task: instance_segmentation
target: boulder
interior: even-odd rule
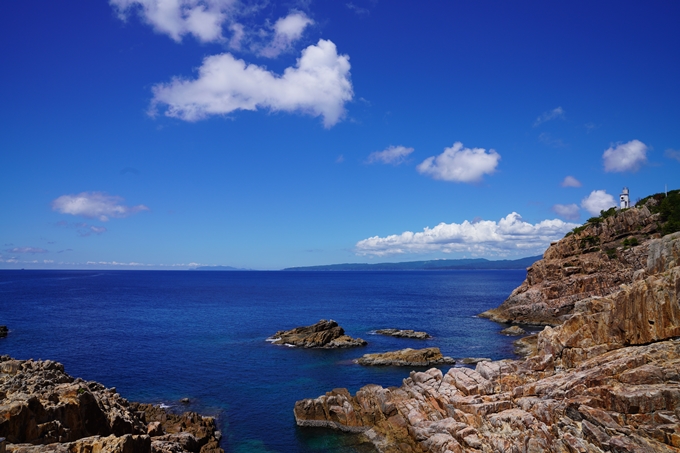
[[[8,333],[8,329],[7,326],[1,325],[0,326],[0,338],[6,337]]]
[[[375,331],[378,334],[396,337],[400,338],[423,339],[427,339],[432,337],[429,334],[423,331],[416,331],[408,329],[407,330],[395,329],[380,329]]]
[[[512,326],[507,328],[500,331],[501,334],[506,335],[514,336],[525,335],[526,331],[520,327],[515,325]]]
[[[445,364],[454,364],[456,360],[442,355],[440,349],[436,347],[431,348],[417,349],[408,348],[400,350],[382,353],[365,354],[360,358],[356,360],[357,364],[368,366],[415,366],[420,367]]]
[[[299,327],[286,331],[278,331],[267,340],[275,344],[306,348],[323,348],[325,349],[364,346],[368,343],[360,338],[355,338],[345,335],[344,329],[332,320],[321,320],[315,324],[308,326]]]

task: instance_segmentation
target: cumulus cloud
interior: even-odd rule
[[[451,148],[445,148],[443,153],[437,156],[431,156],[417,166],[417,171],[422,174],[430,176],[434,179],[457,182],[475,182],[480,181],[485,174],[492,174],[495,170],[501,157],[495,150],[491,149],[487,152],[484,148],[464,148],[462,142],[456,142]]]
[[[497,254],[505,255],[517,252],[527,253],[540,253],[553,241],[563,237],[565,233],[577,226],[577,224],[567,223],[559,219],[545,220],[535,224],[524,222],[518,213],[514,212],[496,222],[483,220],[473,223],[466,220],[460,224],[453,223],[449,224],[441,223],[433,228],[426,227],[422,232],[407,231],[400,234],[383,237],[376,236],[359,241],[356,245],[356,252],[361,255],[372,255],[381,256],[393,254],[442,252],[446,253],[459,252],[467,252],[479,255]]]
[[[34,247],[13,247],[15,248],[7,249],[6,252],[12,253],[29,254],[44,253],[48,253],[48,250],[42,248]]]
[[[353,93],[350,77],[350,64],[348,55],[338,55],[335,44],[328,40],[321,40],[316,44],[305,48],[295,67],[288,67],[280,77],[262,67],[246,63],[227,53],[206,57],[198,71],[198,78],[193,80],[177,78],[166,84],[158,84],[153,87],[152,115],[158,105],[167,105],[165,115],[189,121],[196,121],[212,115],[222,115],[238,110],[268,109],[272,111],[300,112],[314,116],[323,116],[324,127],[331,127],[345,115],[344,103],[352,99]]]
[[[647,161],[646,154],[649,148],[645,144],[638,140],[633,140],[626,143],[620,143],[607,149],[603,154],[604,167],[606,172],[624,172],[628,171],[635,172]]]
[[[304,31],[307,26],[312,25],[314,21],[301,12],[293,12],[285,17],[277,20],[273,27],[274,35],[272,42],[260,51],[260,55],[269,58],[275,58],[280,54],[290,49],[295,42],[301,38]]]
[[[668,158],[676,160],[680,162],[680,150],[668,149],[666,149],[664,155]]]
[[[563,187],[580,187],[582,186],[581,182],[572,176],[566,176],[562,182],[561,185]]]
[[[52,201],[52,209],[63,214],[68,214],[90,218],[95,218],[104,222],[109,220],[109,218],[121,218],[129,216],[139,212],[150,210],[145,205],[129,206],[121,204],[124,200],[122,197],[109,195],[101,192],[83,192],[76,195],[63,195]]]
[[[166,34],[179,43],[184,36],[190,34],[202,42],[223,41],[222,26],[233,15],[238,4],[238,0],[111,0],[109,2],[116,11],[121,19],[126,20],[130,14],[137,13],[159,33]]]
[[[554,109],[543,113],[535,120],[533,126],[536,127],[545,122],[555,119],[560,118],[564,118],[564,111],[561,106]]]
[[[599,215],[601,210],[606,210],[616,205],[614,198],[604,190],[596,190],[591,192],[588,196],[582,199],[581,203],[581,207],[593,215]]]
[[[386,164],[399,165],[405,161],[409,154],[413,152],[415,148],[409,148],[399,145],[401,146],[390,146],[382,151],[372,152],[368,157],[366,162],[370,164],[375,163],[382,163]]]
[[[551,208],[557,215],[568,220],[578,220],[580,216],[579,209],[578,205],[574,204],[562,205],[564,204],[556,204]]]

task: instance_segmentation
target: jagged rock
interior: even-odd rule
[[[648,245],[648,238],[657,232],[658,214],[651,214],[646,205],[621,212],[597,224],[587,224],[583,230],[550,245],[543,257],[528,269],[526,279],[501,306],[479,315],[501,323],[512,322],[541,325],[558,325],[565,321],[572,313],[576,302],[588,297],[603,296],[616,292],[621,284],[632,282],[636,272],[646,268]],[[628,248],[622,246],[623,240],[635,237],[640,245]]]
[[[374,444],[380,452],[536,452],[680,452],[680,232],[642,244],[650,251],[638,276],[604,296],[592,296],[586,290],[574,304],[573,313],[563,324],[522,339],[531,355],[527,359],[477,363],[476,369],[452,368],[445,374],[434,368],[422,373],[412,372],[399,388],[385,388],[374,385],[363,386],[353,397],[346,389],[337,389],[317,398],[298,401],[293,411],[299,426],[321,426],[359,433]],[[563,244],[557,244],[558,248],[569,248]]]
[[[8,451],[28,452],[56,451],[89,453],[94,452],[146,453],[151,452],[156,441],[164,441],[169,450],[177,453],[198,451],[215,440],[215,419],[192,413],[177,415],[169,413],[159,407],[129,402],[118,394],[114,388],[106,388],[101,383],[74,378],[64,372],[63,364],[51,361],[15,360],[8,356],[0,356],[0,437],[6,437]],[[167,434],[178,433],[184,436],[190,435],[195,439],[194,443],[182,443],[179,438],[164,439]]]
[[[408,329],[407,330],[395,329],[380,329],[375,331],[378,334],[385,335],[402,338],[421,339],[427,339],[432,337],[429,334],[423,331],[416,331]]]
[[[538,335],[530,335],[519,339],[513,342],[515,354],[522,357],[527,357],[536,353],[537,349],[537,343]]]
[[[298,327],[287,331],[278,331],[268,339],[274,344],[308,348],[343,348],[361,346],[365,346],[367,342],[359,338],[355,338],[345,335],[344,329],[332,320],[321,320],[317,323],[309,326]]]
[[[442,355],[440,349],[436,347],[431,348],[417,349],[408,348],[400,350],[382,353],[365,354],[360,358],[356,360],[357,364],[368,366],[415,366],[420,367],[444,364],[454,364],[456,360]]]
[[[6,337],[8,333],[8,329],[7,326],[1,325],[0,326],[0,338]]]
[[[508,335],[517,336],[526,334],[525,330],[518,326],[514,325],[514,326],[509,327],[500,331],[501,334]]]

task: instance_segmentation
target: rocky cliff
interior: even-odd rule
[[[587,297],[608,295],[618,290],[620,285],[632,282],[635,272],[645,268],[647,260],[647,242],[652,238],[659,236],[659,214],[652,214],[648,205],[637,208],[632,208],[603,219],[595,218],[561,240],[550,245],[542,259],[528,268],[526,279],[500,307],[488,311],[479,315],[498,322],[549,325],[559,325],[571,315],[577,301]]]
[[[52,361],[14,360],[8,356],[0,356],[0,436],[7,439],[7,451],[26,452],[114,453],[190,453],[224,453],[218,445],[220,435],[216,428],[214,419],[189,412],[179,415],[169,413],[159,407],[129,402],[118,394],[115,388],[106,388],[100,383],[76,379],[65,373],[62,364]]]
[[[554,245],[546,252],[544,262],[532,267],[531,275],[499,312],[535,322],[562,324],[556,327],[547,327],[538,334],[535,353],[527,359],[481,362],[474,369],[452,368],[444,374],[439,369],[412,373],[399,388],[385,388],[375,385],[364,386],[353,397],[346,389],[337,389],[316,398],[298,401],[293,409],[298,426],[325,427],[358,433],[382,452],[648,452],[680,452],[680,232],[650,240],[657,228],[653,214],[644,208],[627,210],[613,219],[588,226]],[[638,245],[624,249],[622,240],[636,236]],[[584,251],[589,242],[600,250]],[[586,238],[598,233],[599,243]]]

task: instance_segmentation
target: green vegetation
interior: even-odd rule
[[[668,192],[667,196],[663,193],[658,193],[644,198],[637,203],[636,206],[643,206],[652,199],[656,200],[654,204],[650,203],[648,207],[651,213],[659,213],[662,224],[660,229],[663,236],[680,230],[680,190],[673,190]]]
[[[613,259],[617,257],[617,253],[615,248],[608,248],[610,249],[606,249],[605,252],[607,254],[608,258]]]
[[[638,245],[639,243],[638,239],[635,237],[632,237],[624,239],[623,243],[622,243],[624,247],[633,247]]]
[[[599,245],[600,243],[600,237],[590,235],[585,237],[580,240],[581,248],[588,248]]]

